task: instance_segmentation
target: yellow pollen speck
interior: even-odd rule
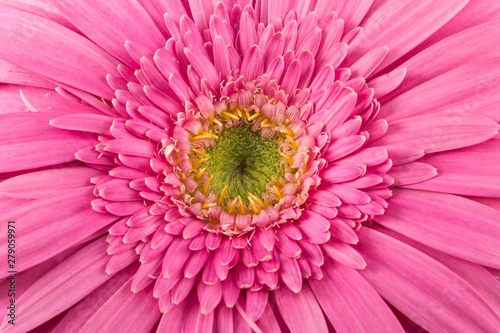
[[[268,118],[264,119],[261,123],[260,126],[263,127],[269,122],[269,119]]]
[[[284,123],[285,125],[289,125],[290,123],[290,119],[288,118],[286,118]]]

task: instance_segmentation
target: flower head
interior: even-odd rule
[[[479,6],[475,1],[455,0],[445,4],[427,1],[417,5],[393,1],[307,1],[303,3],[270,1],[166,1],[88,2],[71,5],[54,0],[47,7],[29,6],[22,1],[3,7],[0,39],[7,94],[28,109],[2,114],[5,166],[0,191],[8,211],[4,218],[19,221],[19,250],[25,261],[19,264],[19,278],[37,276],[19,298],[20,312],[34,316],[12,327],[5,319],[4,330],[29,330],[51,320],[39,328],[57,331],[213,332],[306,332],[403,331],[403,326],[421,327],[429,331],[491,331],[499,325],[498,276],[498,191],[484,185],[500,181],[494,170],[499,118],[491,88],[500,67],[494,51],[474,60],[460,44],[500,26],[489,18],[500,11],[495,4],[475,21],[466,18]],[[488,95],[466,94],[486,78]],[[444,50],[451,47],[464,62],[451,65]],[[443,307],[440,317],[433,316],[433,302]],[[46,296],[50,291],[65,300],[59,303]],[[34,54],[26,52],[31,42],[38,46]],[[461,80],[479,71],[481,78]],[[474,163],[478,157],[486,162],[484,167]],[[479,50],[486,41],[470,47]],[[423,24],[414,27],[417,17]]]

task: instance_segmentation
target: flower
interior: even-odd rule
[[[80,2],[11,0],[3,3],[0,13],[1,104],[0,133],[2,221],[13,221],[15,237],[2,233],[2,245],[14,238],[14,296],[15,311],[9,311],[1,326],[4,332],[237,332],[425,332],[495,332],[500,326],[499,250],[500,178],[497,171],[499,144],[499,54],[493,46],[498,40],[500,5],[495,1],[474,0],[426,1],[243,1],[84,1]],[[2,279],[13,274],[3,270]]]

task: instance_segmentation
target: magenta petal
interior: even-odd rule
[[[59,193],[49,197],[36,200],[11,210],[2,214],[2,220],[8,220],[23,221],[17,225],[17,241],[23,245],[18,248],[19,255],[24,258],[17,266],[17,270],[21,271],[31,267],[47,259],[84,240],[113,221],[117,217],[96,212],[90,207],[91,200],[95,198],[92,192],[92,187],[86,187]],[[1,241],[5,243],[7,235],[3,233]],[[2,276],[8,273],[2,272]]]
[[[0,115],[0,158],[3,162],[0,166],[0,172],[6,172],[31,169],[74,161],[74,153],[83,148],[91,146],[95,144],[95,140],[92,136],[88,136],[78,133],[55,129],[49,125],[49,120],[58,114],[48,113],[16,113]]]
[[[383,215],[376,218],[377,222],[410,238],[414,239],[443,252],[475,263],[500,269],[500,249],[499,245],[500,233],[498,226],[500,222],[500,216],[496,210],[468,199],[448,194],[406,189],[396,189],[393,196],[389,201],[390,208]]]
[[[449,330],[457,332],[494,332],[500,325],[500,321],[497,314],[487,305],[479,294],[465,281],[452,271],[433,259],[413,248],[381,233],[367,228],[363,228],[359,231],[360,237],[359,248],[368,265],[367,269],[361,272],[362,276],[367,280],[382,297],[423,328],[429,331],[440,332],[444,330]],[[461,287],[457,288],[449,283],[454,280]],[[439,308],[439,316],[431,315]]]
[[[380,296],[366,280],[355,269],[349,268],[343,265],[328,261],[324,271],[326,273],[323,279],[319,280],[311,279],[309,283],[325,314],[338,332],[403,332],[402,328],[392,311],[386,304]]]
[[[327,333],[328,331],[327,325],[320,306],[313,293],[307,284],[305,284],[300,292],[295,293],[286,288],[281,288],[275,291],[274,294],[278,309],[284,321],[292,333],[302,333],[306,332]]]

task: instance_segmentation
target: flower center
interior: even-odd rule
[[[207,171],[212,177],[212,192],[221,193],[226,187],[225,204],[230,199],[240,198],[249,205],[251,196],[261,197],[266,190],[267,184],[274,178],[279,178],[283,175],[282,161],[283,157],[279,154],[279,147],[285,140],[277,134],[270,138],[265,138],[257,131],[253,131],[248,124],[241,125],[224,130],[219,135],[215,145],[207,148],[206,152],[209,157]]]

